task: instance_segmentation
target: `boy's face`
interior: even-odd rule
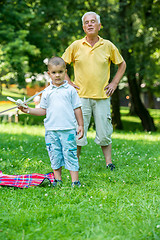
[[[52,84],[58,87],[64,83],[65,76],[66,70],[67,69],[63,66],[61,65],[54,66],[56,65],[50,65],[48,69],[48,74],[51,78],[52,80]]]

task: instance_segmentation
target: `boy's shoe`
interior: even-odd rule
[[[55,179],[52,185],[54,187],[63,185],[62,184],[62,180],[59,180]]]
[[[114,165],[111,163],[107,165],[106,168],[110,168],[111,172],[112,171],[115,169],[115,165]]]
[[[75,181],[73,182],[72,182],[71,186],[74,187],[81,187],[81,185],[80,181]]]

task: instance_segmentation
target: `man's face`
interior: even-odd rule
[[[97,36],[98,34],[99,29],[100,31],[101,25],[102,24],[99,24],[95,14],[91,14],[86,16],[85,17],[83,21],[83,29],[87,36]]]
[[[64,83],[65,76],[66,70],[64,66],[60,65],[54,66],[56,65],[51,65],[49,68],[49,69],[48,73],[52,80],[52,84],[58,87]]]

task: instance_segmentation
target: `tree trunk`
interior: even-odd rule
[[[156,131],[156,128],[154,124],[153,119],[143,104],[140,98],[140,91],[136,78],[136,66],[134,56],[134,42],[135,40],[133,35],[134,31],[133,24],[133,20],[129,14],[131,11],[131,3],[126,0],[119,0],[120,5],[119,8],[119,15],[121,19],[121,21],[119,25],[119,32],[121,37],[121,41],[126,43],[123,45],[122,54],[124,57],[126,61],[127,65],[127,69],[126,69],[129,86],[130,93],[132,101],[133,102],[135,111],[138,116],[141,120],[142,125],[144,130],[147,131]]]
[[[117,88],[112,96],[111,100],[112,108],[112,122],[115,129],[119,129],[119,130],[123,129],[122,122],[121,123],[120,106],[119,93],[119,89]],[[105,23],[103,26],[103,31],[102,36],[104,39],[108,39],[111,41],[112,41],[112,37],[111,30],[112,29],[108,28],[108,21],[109,23],[111,22],[110,5],[109,3],[108,5],[108,1],[103,1],[103,7],[100,13],[101,18],[102,18]],[[113,78],[117,70],[117,67],[114,65],[116,64],[111,64],[111,69],[110,80],[112,81]],[[97,9],[97,6],[96,7]],[[95,10],[96,12],[96,9]]]
[[[136,114],[138,115],[141,120],[143,128],[146,131],[156,131],[156,128],[154,124],[153,119],[150,115],[148,111],[143,104],[140,98],[140,96],[137,84],[136,79],[133,78],[133,76],[127,73],[128,80],[129,84],[130,91],[134,106]]]
[[[132,97],[130,97],[129,108],[129,114],[130,116],[134,116],[137,115],[135,111],[135,108],[133,102]]]
[[[112,106],[112,122],[115,129],[117,129],[122,130],[123,128],[123,127],[120,115],[120,108],[119,93],[119,89],[117,88],[112,96],[111,100]]]
[[[154,97],[154,96],[151,90],[149,88],[147,92],[148,96],[148,100],[149,108],[154,109],[155,108]]]

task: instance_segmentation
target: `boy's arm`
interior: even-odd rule
[[[81,139],[83,137],[84,133],[84,128],[83,117],[81,107],[74,109],[75,116],[78,124],[77,134],[79,135],[78,138],[79,139]]]
[[[17,108],[20,109],[22,112],[27,113],[32,115],[41,116],[46,115],[46,109],[40,108],[31,108],[27,107],[29,108],[25,108],[21,106]]]

